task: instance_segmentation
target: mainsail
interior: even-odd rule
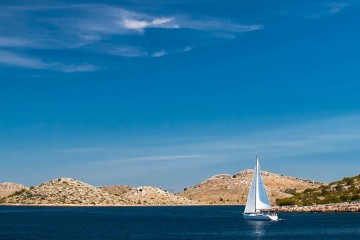
[[[261,174],[261,172],[259,164],[258,157],[256,159],[256,164],[253,175],[252,180],[251,186],[249,192],[245,209],[244,213],[252,213],[259,212],[262,210],[270,210],[271,206],[268,198]]]

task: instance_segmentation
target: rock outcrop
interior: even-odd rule
[[[245,204],[252,178],[253,170],[245,170],[234,175],[224,174],[216,175],[194,186],[187,189],[179,194],[179,195],[197,202],[208,204]],[[262,174],[267,190],[268,195],[273,205],[276,199],[292,196],[293,193],[297,192],[301,192],[308,188],[315,188],[321,186],[321,183],[272,173],[263,171]]]
[[[15,193],[23,190],[27,190],[28,188],[25,186],[20,184],[8,182],[3,182],[5,183],[0,183],[0,198],[6,197]]]

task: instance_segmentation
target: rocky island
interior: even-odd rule
[[[43,183],[37,186],[28,188],[24,188],[10,195],[1,199],[0,203],[6,205],[24,205],[53,206],[118,206],[141,205],[184,205],[195,204],[192,201],[187,199],[154,187],[138,187],[136,188],[120,186],[106,187],[95,187],[83,182],[69,178],[60,178],[47,182]]]
[[[96,187],[86,183],[70,178],[59,178],[29,188],[19,184],[6,182],[0,184],[0,205],[7,205],[65,206],[155,206],[178,205],[240,205],[245,204],[252,176],[253,170],[245,170],[235,174],[222,174],[211,177],[189,188],[184,188],[184,191],[175,194],[159,188],[148,186],[136,187],[121,185]],[[285,212],[297,212],[360,211],[359,197],[360,193],[359,187],[360,177],[345,178],[340,181],[328,184],[266,172],[262,172],[263,177],[270,200],[275,205],[275,210]]]
[[[179,193],[179,195],[204,204],[220,204],[224,205],[241,204],[245,204],[252,178],[253,170],[248,169],[235,174],[222,174],[213,176],[194,186],[189,188],[185,188],[183,192]],[[290,197],[296,192],[301,192],[308,188],[316,188],[324,184],[323,183],[278,174],[262,171],[262,175],[265,183],[270,201],[274,204],[276,199]]]

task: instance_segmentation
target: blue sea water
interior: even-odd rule
[[[192,206],[190,207],[0,207],[0,240],[7,240],[14,239],[18,240],[65,239],[82,239],[86,240],[99,239],[109,240],[128,239],[200,239],[206,240],[217,239],[327,239],[360,239],[360,213],[280,213],[279,217],[286,220],[275,222],[247,221],[242,219],[243,206]]]

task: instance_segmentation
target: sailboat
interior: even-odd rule
[[[245,210],[243,214],[244,219],[251,220],[271,220],[275,221],[278,220],[277,213],[273,211],[267,195],[264,183],[261,174],[258,157],[256,157],[256,164],[253,175],[252,181],[247,200]]]

